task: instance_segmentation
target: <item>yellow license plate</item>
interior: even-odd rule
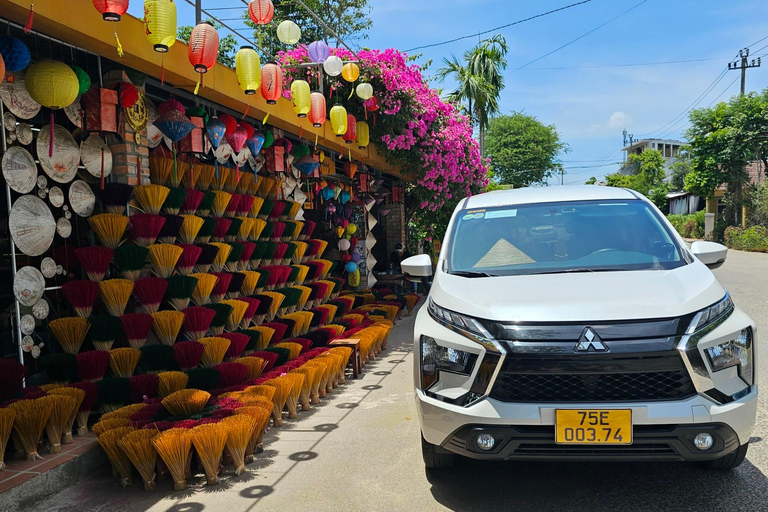
[[[556,444],[591,444],[595,445],[612,444],[619,444],[628,445],[632,443],[632,410],[556,410]]]

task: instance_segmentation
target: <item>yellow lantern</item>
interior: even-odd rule
[[[64,108],[72,104],[77,98],[79,90],[79,81],[72,68],[62,62],[51,60],[43,60],[31,64],[26,72],[25,85],[30,95],[37,103],[53,110]]]
[[[235,59],[235,67],[239,85],[246,95],[254,95],[260,87],[261,71],[260,59],[258,53],[250,46],[243,46],[237,53]]]
[[[153,46],[155,51],[162,53],[168,52],[170,47],[175,43],[177,34],[177,14],[176,3],[172,0],[145,0],[144,5],[144,12],[146,35],[147,39]]]
[[[291,97],[294,111],[298,117],[302,118],[306,117],[310,110],[311,100],[310,86],[305,80],[294,80],[291,85]]]
[[[332,129],[338,138],[346,133],[348,125],[347,122],[347,111],[341,104],[335,104],[330,111],[330,117]]]
[[[358,97],[364,101],[370,99],[373,94],[373,88],[371,84],[366,82],[364,82],[356,86],[356,93]]]
[[[342,71],[342,78],[348,82],[352,82],[356,81],[359,76],[360,72],[358,65],[354,63],[348,63],[343,66]]]
[[[357,144],[360,149],[365,149],[369,143],[369,125],[364,121],[358,121],[356,127],[357,128],[356,135],[356,140]]]
[[[301,34],[300,27],[294,22],[289,20],[285,20],[278,25],[277,30],[277,38],[283,43],[289,45],[294,45],[299,41]]]

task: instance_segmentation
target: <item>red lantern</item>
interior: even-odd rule
[[[367,111],[374,112],[378,110],[380,106],[380,101],[378,97],[374,96],[373,96],[363,102],[363,103]]]
[[[271,0],[251,0],[248,7],[248,10],[250,18],[256,25],[266,25],[272,21],[274,14],[274,6]]]
[[[343,136],[345,143],[350,144],[355,140],[357,135],[356,124],[356,119],[352,114],[348,114],[347,119],[347,130]]]
[[[310,101],[310,111],[308,115],[309,121],[312,123],[313,127],[322,127],[326,119],[326,103],[324,95],[318,91],[311,92]]]
[[[102,14],[104,21],[114,22],[118,22],[121,20],[121,16],[126,13],[129,5],[129,0],[93,0],[93,6]]]
[[[219,47],[219,36],[211,22],[205,21],[200,21],[194,28],[191,33],[189,41],[188,52],[189,61],[193,65],[196,72],[201,73],[206,73],[208,69],[214,66],[217,58]]]
[[[261,76],[261,92],[267,104],[271,105],[276,104],[278,99],[282,93],[282,86],[283,76],[281,68],[274,62],[268,62],[263,66]]]

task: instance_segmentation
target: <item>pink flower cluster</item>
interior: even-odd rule
[[[358,81],[369,81],[374,87],[374,93],[380,101],[379,115],[393,117],[385,126],[395,126],[394,134],[372,127],[371,139],[385,158],[399,165],[404,173],[412,172],[416,179],[412,191],[421,202],[422,207],[434,211],[442,207],[447,200],[471,194],[473,190],[483,190],[487,184],[487,168],[480,155],[478,145],[472,136],[472,128],[467,118],[461,115],[453,104],[441,100],[437,92],[429,87],[422,75],[420,67],[414,64],[409,65],[406,54],[394,49],[381,50],[363,50],[357,53],[361,72]],[[311,85],[316,79],[318,69],[299,68],[295,65],[311,61],[304,48],[281,53],[278,60],[287,76],[283,86],[290,90],[291,79],[306,75]],[[325,76],[326,90],[342,86],[341,77],[332,78]],[[345,60],[354,60],[352,53],[345,49],[337,48],[331,52]],[[360,101],[355,97],[352,101]]]

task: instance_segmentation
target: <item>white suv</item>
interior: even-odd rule
[[[450,221],[427,302],[417,315],[414,337],[416,399],[421,423],[424,461],[429,468],[449,467],[457,455],[481,459],[528,460],[696,460],[714,468],[736,468],[744,459],[757,414],[756,324],[738,308],[708,268],[723,264],[727,248],[711,242],[695,242],[689,249],[652,202],[631,190],[596,186],[536,188],[492,192],[461,200]],[[403,271],[412,278],[432,275],[430,258],[422,254],[402,262]]]

